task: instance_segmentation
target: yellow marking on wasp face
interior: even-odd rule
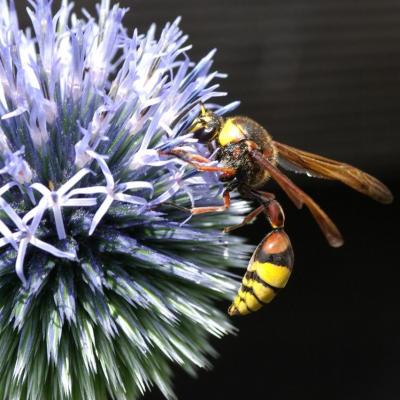
[[[274,298],[276,294],[274,290],[271,288],[265,286],[261,283],[256,281],[253,281],[252,288],[253,291],[257,297],[257,298],[261,300],[262,302],[267,303],[271,302]]]
[[[195,120],[194,120],[192,124],[189,128],[189,132],[192,133],[194,133],[200,129],[203,128],[203,124],[197,119]]]
[[[244,134],[243,133],[238,126],[234,124],[231,120],[228,119],[223,126],[223,127],[218,136],[218,140],[221,146],[223,146],[227,145],[231,143],[235,143],[245,138]]]
[[[254,262],[256,269],[257,273],[260,278],[267,283],[275,287],[280,288],[284,288],[290,276],[291,271],[288,267],[275,265],[271,263],[267,262],[264,263],[257,261]]]

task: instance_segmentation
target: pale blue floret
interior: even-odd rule
[[[105,194],[105,199],[94,215],[91,226],[89,230],[89,235],[92,235],[95,229],[114,201],[119,201],[131,204],[144,206],[148,203],[144,198],[123,193],[128,190],[149,189],[153,193],[153,186],[150,182],[140,181],[127,182],[116,184],[113,176],[103,156],[99,155],[89,149],[86,154],[96,160],[100,167],[106,181],[106,186],[95,186],[86,188],[76,189],[71,192],[71,195],[80,194],[95,194],[100,193]],[[141,207],[140,211],[143,211],[143,207]]]
[[[0,196],[0,206],[6,214],[19,230],[16,232],[9,235],[10,232],[6,232],[7,236],[1,239],[0,240],[0,248],[9,243],[13,245],[17,242],[19,242],[18,251],[15,265],[16,273],[25,285],[27,282],[23,271],[24,261],[28,245],[28,243],[40,249],[57,257],[70,259],[72,260],[76,259],[76,254],[59,250],[54,246],[41,240],[35,235],[47,207],[47,201],[40,201],[38,205],[32,209],[21,219],[10,205]],[[3,186],[0,190],[0,194],[3,195],[7,190],[11,189],[12,184]],[[32,221],[30,225],[28,221]]]
[[[51,190],[49,189],[41,183],[35,183],[31,185],[31,187],[42,194],[42,198],[38,204],[49,209],[51,208],[53,212],[58,236],[58,239],[62,240],[66,238],[66,234],[62,216],[62,207],[86,207],[95,206],[97,203],[96,198],[70,198],[74,195],[72,192],[68,193],[71,189],[83,179],[91,170],[86,169],[82,169],[78,172],[57,190]]]
[[[0,50],[1,57],[0,74],[3,84],[0,88],[0,110],[3,122],[1,134],[4,166],[0,170],[0,174],[7,174],[31,200],[31,207],[52,211],[58,240],[64,240],[67,236],[62,208],[94,207],[98,203],[88,234],[92,235],[115,200],[136,205],[138,213],[169,200],[181,190],[189,197],[192,206],[196,199],[185,183],[185,168],[181,165],[177,171],[174,160],[160,158],[158,150],[193,142],[190,135],[181,135],[182,128],[187,124],[185,117],[198,102],[226,94],[217,92],[218,85],[208,85],[215,78],[224,76],[216,72],[209,74],[214,50],[195,66],[185,54],[192,46],[184,44],[188,38],[178,29],[179,19],[165,27],[159,40],[155,40],[155,25],[151,26],[145,37],[135,32],[130,38],[120,24],[127,10],[109,6],[109,2],[104,1],[98,6],[99,24],[90,17],[86,23],[72,15],[72,6],[64,1],[59,12],[53,18],[48,0],[30,1],[32,8],[27,10],[32,22],[35,39],[17,28],[17,20],[13,4],[8,8],[6,1],[1,1],[5,13],[1,19]],[[154,189],[154,183],[131,180],[128,175],[137,176],[136,171],[150,167],[166,167],[171,175],[160,179],[160,183],[169,180],[164,192],[151,199],[129,194],[124,192],[141,189]],[[63,178],[54,168],[75,169],[75,173],[56,190],[49,187],[47,182],[43,182],[43,170],[54,170],[52,180]],[[92,168],[94,159],[99,166],[107,185],[98,185],[98,178],[92,179],[96,184],[80,188],[80,182],[88,173],[87,167]],[[125,184],[117,183],[107,162],[118,154],[119,169],[128,179]],[[72,189],[73,195],[106,195],[102,201],[96,198],[72,198],[64,188]],[[76,121],[70,121],[71,129],[75,124],[75,132],[63,132],[65,120],[75,114]],[[23,136],[9,136],[18,124]],[[47,157],[65,156],[65,159],[52,162]],[[118,69],[115,79],[109,83],[109,75]],[[149,146],[157,134],[158,138],[155,148]],[[4,243],[15,243],[8,233]],[[10,151],[16,144],[22,145],[21,150]],[[1,232],[8,232],[5,224],[1,221]],[[137,141],[136,136],[144,129],[146,133]],[[123,49],[122,54],[116,58],[118,49]],[[24,145],[29,156],[24,159]],[[27,134],[32,141],[26,143]],[[12,68],[17,71],[15,80]],[[67,24],[71,16],[72,26]],[[19,265],[19,276],[23,268]],[[166,133],[160,137],[160,130]],[[14,236],[22,236],[17,231]]]
[[[24,151],[24,147],[20,148],[22,149],[15,151],[17,152],[12,153],[7,150],[3,152],[4,162],[4,167],[0,169],[0,174],[7,174],[11,176],[13,181],[21,184],[30,182],[32,178],[32,172],[29,166],[23,157]]]

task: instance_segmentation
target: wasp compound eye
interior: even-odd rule
[[[198,139],[200,143],[205,143],[209,142],[213,139],[214,133],[214,129],[209,127],[202,127],[197,130],[196,130],[194,134],[194,138]]]

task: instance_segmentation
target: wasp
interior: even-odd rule
[[[259,205],[238,225],[225,228],[226,233],[253,221],[263,211],[273,230],[265,236],[252,255],[238,292],[228,310],[229,315],[245,315],[258,310],[264,305],[270,302],[286,284],[292,272],[294,260],[293,249],[289,238],[284,229],[285,218],[283,210],[273,194],[261,190],[269,179],[273,179],[284,191],[297,208],[307,207],[331,246],[340,247],[343,243],[342,235],[336,226],[318,204],[281,171],[278,167],[320,178],[337,180],[383,204],[391,203],[393,199],[391,192],[385,185],[372,176],[350,165],[292,147],[274,140],[264,127],[246,116],[235,116],[227,118],[218,115],[201,104],[199,114],[190,125],[189,130],[199,142],[209,145],[215,141],[217,147],[216,158],[219,162],[219,166],[207,165],[211,160],[196,154],[189,153],[179,148],[173,148],[168,153],[188,162],[200,171],[216,171],[221,173],[219,179],[227,184],[223,193],[224,206],[198,207],[191,209],[192,215],[213,212],[222,212],[230,207],[230,192],[236,190],[242,198],[256,201]]]

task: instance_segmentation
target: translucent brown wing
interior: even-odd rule
[[[323,210],[316,204],[314,200],[293,183],[288,177],[272,164],[257,150],[252,150],[251,154],[255,161],[259,163],[271,175],[272,179],[276,181],[298,208],[301,208],[304,204],[308,208],[331,246],[336,247],[340,247],[343,243],[342,235],[336,226]]]
[[[387,204],[393,202],[393,196],[389,189],[381,182],[372,176],[348,164],[343,163],[311,153],[297,149],[287,145],[275,141],[273,142],[278,152],[278,161],[285,169],[285,165],[290,165],[297,171],[319,177],[337,180],[366,195],[381,203]]]

